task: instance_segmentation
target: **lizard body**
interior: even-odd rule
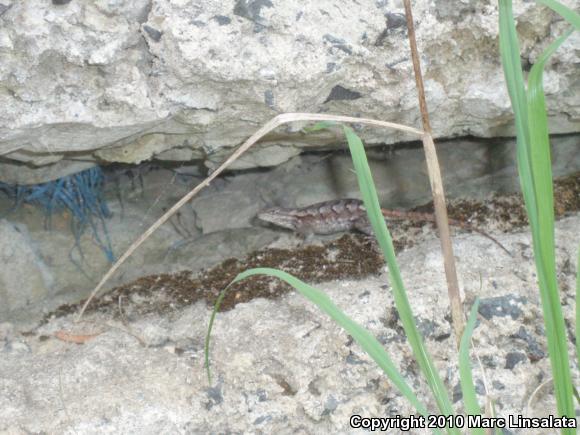
[[[276,207],[264,210],[257,215],[260,220],[274,225],[292,230],[303,235],[312,234],[319,234],[323,235],[356,229],[365,232],[362,228],[359,227],[366,216],[366,212],[360,200],[352,199],[340,199],[318,203],[301,208],[288,208]]]
[[[302,235],[315,234],[325,235],[345,231],[357,230],[371,236],[372,230],[363,202],[357,199],[339,199],[314,204],[300,208],[289,208],[275,207],[261,211],[257,216],[259,220],[284,228],[292,230]],[[386,220],[406,220],[424,222],[435,222],[434,214],[381,209],[382,213]],[[496,239],[483,231],[466,223],[457,220],[449,219],[451,225],[474,231],[491,240],[511,256],[511,253]]]

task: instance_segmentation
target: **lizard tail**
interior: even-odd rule
[[[395,220],[408,220],[422,222],[435,222],[435,217],[431,214],[415,212],[410,212],[381,209],[382,213],[385,218]],[[501,243],[496,238],[477,228],[468,224],[453,219],[449,219],[449,223],[452,225],[476,232],[490,240],[503,250],[511,257],[513,257],[512,253]]]
[[[500,242],[495,238],[487,233],[475,227],[468,225],[461,225],[463,228],[474,231],[492,241],[504,251],[511,257],[513,257],[513,254]]]

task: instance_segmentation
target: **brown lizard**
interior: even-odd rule
[[[301,208],[287,208],[277,207],[264,210],[257,214],[258,219],[276,226],[289,229],[303,235],[316,234],[324,235],[345,231],[356,230],[372,236],[372,230],[363,201],[356,199],[339,199],[314,204]],[[406,220],[424,222],[435,222],[434,214],[381,209],[382,213],[386,220]],[[510,252],[498,240],[481,230],[461,221],[449,219],[451,225],[474,231],[491,240],[511,256]]]

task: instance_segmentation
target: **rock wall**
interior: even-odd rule
[[[355,115],[387,120],[418,126],[420,122],[402,7],[400,1],[368,0],[357,2],[285,2],[277,0],[99,0],[84,2],[77,0],[0,0],[0,157],[19,174],[22,162],[36,167],[61,162],[57,169],[47,170],[45,178],[72,171],[79,160],[89,161],[137,163],[152,158],[175,160],[202,159],[207,166],[213,166],[265,122],[280,112],[302,111]],[[467,0],[455,3],[415,1],[414,12],[432,124],[438,138],[468,135],[487,137],[513,135],[512,117],[498,55],[497,2]],[[576,32],[556,54],[544,78],[553,133],[580,131],[580,76],[577,65],[580,61],[580,38]],[[567,27],[565,22],[544,7],[517,1],[514,7],[522,42],[522,60],[527,69],[536,59],[544,47]],[[238,167],[276,165],[299,153],[301,149],[331,142],[333,138],[298,134],[296,127],[288,127],[269,137],[258,151],[238,163]],[[369,143],[391,143],[410,139],[397,133],[367,129],[362,134]],[[580,2],[575,0],[569,5],[577,8]]]

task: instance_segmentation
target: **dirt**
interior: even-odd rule
[[[496,227],[504,231],[528,225],[528,220],[521,193],[496,195],[485,201],[465,200],[452,200],[448,202],[448,217],[461,221],[470,223],[479,227]],[[554,206],[556,219],[570,213],[580,211],[580,172],[555,181],[554,186]],[[434,206],[430,203],[424,206],[418,207],[417,211],[432,212]]]
[[[89,311],[100,311],[118,307],[120,300],[131,301],[131,312],[142,314],[171,311],[204,299],[208,305],[213,306],[219,294],[238,274],[251,268],[266,267],[281,269],[307,282],[319,282],[337,279],[352,278],[360,278],[379,273],[384,264],[372,241],[367,237],[356,234],[347,234],[336,240],[321,246],[306,246],[295,249],[266,249],[257,251],[242,259],[231,258],[212,268],[193,276],[188,270],[173,274],[161,274],[142,277],[133,282],[116,288],[96,301],[90,306]],[[231,286],[222,302],[220,311],[230,310],[236,305],[259,297],[276,298],[292,290],[290,286],[274,278],[263,276],[255,276]],[[83,303],[62,305],[46,318],[68,314],[79,310]],[[156,295],[152,305],[150,295]]]

